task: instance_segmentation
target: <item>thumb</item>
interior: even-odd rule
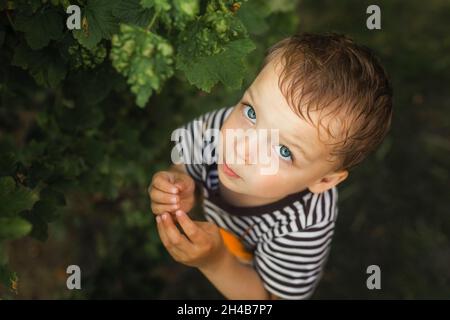
[[[180,191],[178,192],[182,192],[186,190],[186,183],[184,181],[180,180],[176,180],[175,184],[176,188]]]
[[[174,183],[180,192],[188,190],[190,186],[190,180],[188,177],[181,175],[183,176],[177,176],[175,179]]]
[[[162,177],[168,182],[172,184],[174,184],[176,180],[176,177],[174,173],[170,171],[162,171],[158,173],[161,177]]]

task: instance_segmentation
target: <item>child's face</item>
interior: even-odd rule
[[[223,125],[221,131],[223,139],[219,149],[225,165],[219,163],[218,168],[220,182],[232,191],[254,197],[276,200],[308,188],[313,192],[322,192],[332,187],[347,177],[347,171],[334,172],[333,168],[336,164],[329,161],[329,148],[319,138],[316,126],[298,116],[289,106],[278,85],[278,69],[273,61],[266,65],[245,93]],[[252,144],[261,143],[261,137],[246,139],[235,139],[227,143],[226,130],[230,129],[264,129],[269,130],[278,128],[279,144],[273,145],[269,140],[268,144],[272,149],[270,161],[278,162],[278,169],[275,174],[268,175],[262,174],[262,167],[267,168],[267,162],[263,164],[249,161],[256,148],[251,148]],[[226,159],[231,159],[234,152],[238,153],[237,158],[241,157],[241,163],[231,163]],[[316,122],[317,114],[310,112],[311,118]],[[237,151],[242,147],[245,152]]]

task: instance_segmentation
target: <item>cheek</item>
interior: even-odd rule
[[[220,142],[221,140],[220,149],[224,150],[225,146],[227,146],[226,142],[227,140],[227,130],[235,130],[237,129],[242,130],[246,130],[252,127],[241,117],[239,112],[237,111],[233,111],[231,115],[228,118],[223,124],[220,131]],[[228,131],[232,138],[234,135],[232,131]],[[232,151],[228,150],[228,154]],[[232,141],[229,142],[232,143]]]
[[[236,106],[232,113],[230,115],[225,121],[222,126],[222,130],[227,129],[244,129],[244,130],[252,127],[250,123],[246,120],[242,114],[242,112],[241,107],[237,106]]]
[[[236,118],[235,112],[233,112],[223,124],[220,131],[221,137],[221,138],[224,142],[226,139],[227,130],[233,130],[237,128],[239,128],[238,122]]]
[[[258,180],[258,185],[262,186],[261,187],[266,189],[270,187],[271,190],[273,188],[270,186],[276,186],[279,184],[280,180],[277,176],[278,175],[258,175],[255,180]]]
[[[251,183],[251,188],[258,193],[261,193],[261,195],[272,196],[284,195],[288,193],[290,188],[290,183],[286,183],[286,179],[282,178],[279,174],[275,175],[263,175],[255,172],[255,173],[251,175],[247,181]]]

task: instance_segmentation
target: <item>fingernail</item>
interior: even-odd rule
[[[161,220],[160,221],[160,216],[157,216],[156,219],[157,223],[159,224]]]
[[[183,215],[183,211],[179,210],[177,212],[176,210],[176,215],[177,217],[181,217]]]
[[[163,214],[162,217],[163,220],[167,220],[167,215],[165,214]]]

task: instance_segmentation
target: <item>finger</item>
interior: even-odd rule
[[[152,182],[152,186],[153,186],[162,191],[163,191],[174,194],[178,192],[178,189],[174,186],[173,181],[173,176],[171,176],[171,173],[165,172],[159,172],[158,174],[154,176],[154,178]]]
[[[157,229],[162,243],[169,253],[174,259],[178,261],[181,258],[185,256],[185,254],[171,244],[164,227],[161,216],[157,216],[156,218],[157,224]]]
[[[161,241],[166,248],[168,247],[169,242],[166,234],[164,229],[162,225],[162,221],[160,216],[157,216],[156,218],[157,224],[157,228]]]
[[[177,210],[176,212],[176,216],[179,223],[183,230],[187,236],[194,244],[200,242],[202,239],[202,231],[190,218],[185,212],[181,210]]]
[[[177,248],[178,248],[183,251],[188,251],[191,246],[191,245],[188,240],[185,236],[181,234],[175,225],[170,214],[166,213],[165,212],[162,216],[162,220],[163,220],[162,224],[165,232],[166,232],[167,238],[170,244]]]
[[[179,196],[166,192],[156,188],[152,188],[150,192],[150,197],[152,201],[163,204],[174,204],[178,203],[179,199]]]
[[[179,209],[179,204],[169,205],[152,202],[151,207],[152,212],[157,215],[161,215],[165,212],[174,212]]]

